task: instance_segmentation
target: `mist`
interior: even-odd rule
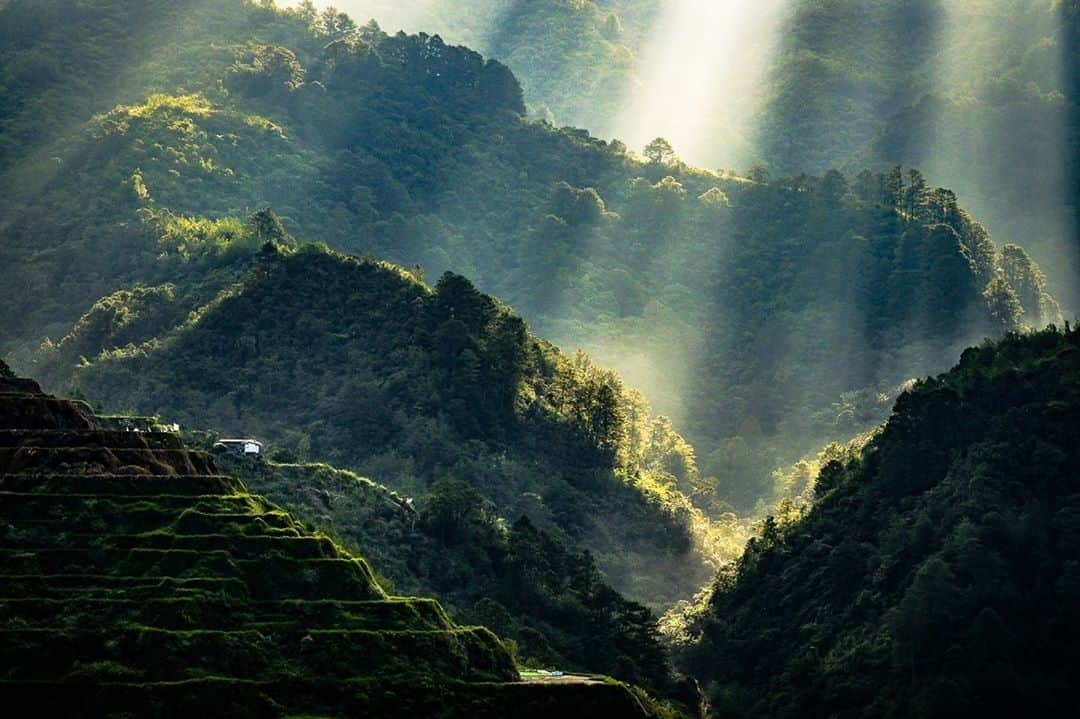
[[[680,157],[694,165],[745,170],[754,154],[751,135],[760,106],[764,81],[770,66],[789,0],[735,0],[719,3],[708,0],[667,0],[661,4],[656,21],[642,51],[639,65],[640,85],[627,88],[616,120],[607,133],[638,149],[658,135],[670,140]]]

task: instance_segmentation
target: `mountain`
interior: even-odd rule
[[[449,43],[466,45],[507,65],[521,81],[524,99],[534,114],[557,124],[588,128],[597,136],[610,136],[618,106],[628,92],[641,84],[639,55],[650,23],[657,11],[655,0],[610,2],[587,0],[543,0],[539,2],[515,2],[511,0],[482,0],[465,4],[439,0],[410,5],[384,0],[347,0],[332,4],[360,23],[374,19],[387,33],[423,31],[439,35]],[[309,9],[295,2],[313,21],[328,10],[324,2]]]
[[[123,431],[89,413],[85,405],[44,395],[32,381],[0,377],[0,572],[3,576],[0,654],[5,658],[4,695],[57,714],[131,712],[168,716],[205,712],[267,717],[299,712],[400,716],[402,712],[438,716],[504,716],[510,711],[537,716],[556,708],[573,716],[591,716],[602,707],[630,716],[658,716],[647,696],[616,683],[579,678],[562,686],[522,682],[507,649],[486,628],[457,626],[432,600],[388,596],[375,581],[367,564],[262,498],[250,494],[237,479],[218,474],[206,453],[188,451],[175,434],[153,431]]]
[[[712,10],[708,3],[662,3],[655,0],[613,0],[594,2],[489,0],[470,4],[477,12],[463,11],[460,3],[430,2],[403,11],[378,0],[348,0],[341,6],[358,17],[386,20],[389,27],[438,32],[508,64],[522,83],[527,103],[541,114],[550,106],[557,121],[588,128],[597,136],[620,138],[639,151],[646,141],[629,113],[649,115],[653,134],[678,133],[671,138],[696,165],[745,168],[761,161],[776,175],[884,169],[895,164],[919,167],[933,182],[956,190],[964,205],[996,234],[1020,240],[1051,273],[1051,286],[1075,309],[1076,231],[1073,215],[1077,197],[1078,113],[1076,42],[1079,14],[1076,2],[1018,4],[1009,0],[945,3],[935,1],[866,3],[859,0],[835,2],[725,3],[725,10]],[[737,47],[738,72],[726,54],[715,57],[717,45]],[[688,76],[701,89],[682,98],[678,89]],[[706,25],[713,43],[701,43],[693,30]],[[703,141],[685,129],[688,122],[708,139]],[[752,120],[742,127],[739,107]],[[737,33],[725,34],[732,22],[741,26]]]
[[[879,168],[898,163],[920,167],[932,181],[950,187],[995,234],[1017,238],[1050,273],[1051,285],[1070,311],[1076,310],[1077,233],[1074,215],[1080,188],[1076,183],[1080,141],[1077,37],[1080,30],[1080,7],[1076,2],[1018,3],[1002,0],[956,3],[926,1],[865,3],[856,0],[832,3],[794,2],[770,85],[760,142],[765,161],[777,172],[820,172],[832,167],[843,169]]]
[[[595,367],[583,356],[569,357],[528,333],[523,322],[460,276],[447,274],[432,289],[401,268],[377,261],[351,258],[313,244],[292,250],[267,242],[248,275],[190,313],[181,325],[161,324],[137,343],[84,358],[71,381],[89,396],[109,398],[110,405],[234,435],[263,437],[291,456],[322,460],[372,476],[407,496],[420,497],[448,480],[466,480],[501,517],[526,516],[564,541],[590,549],[614,586],[632,598],[658,606],[691,592],[707,580],[715,550],[712,539],[717,533],[685,496],[697,480],[692,451],[665,422],[654,422],[642,397],[625,389],[614,374]],[[140,323],[139,312],[155,317],[155,305],[169,304],[164,292],[152,292],[148,308],[130,301],[114,314],[134,318],[123,328]],[[68,344],[86,345],[78,331],[54,349],[55,367],[68,367]],[[87,320],[79,326],[93,329],[103,324]]]
[[[805,515],[769,518],[736,566],[718,577],[711,597],[691,632],[697,639],[685,656],[686,665],[708,690],[714,714],[728,716],[936,716],[1022,710],[1072,713],[1078,707],[1069,689],[1077,680],[1076,665],[1069,658],[1076,640],[1078,569],[1075,559],[1080,463],[1074,428],[1080,424],[1080,331],[1068,328],[1008,337],[964,352],[959,364],[946,374],[923,380],[899,397],[890,420],[864,447],[827,463],[816,480],[814,504]]]
[[[0,194],[0,303],[9,318],[0,328],[0,347],[18,368],[30,368],[42,339],[60,344],[78,322],[129,322],[111,314],[130,302],[151,302],[177,322],[245,272],[243,244],[290,234],[354,254],[369,253],[438,276],[451,269],[515,308],[537,333],[567,348],[579,347],[641,389],[698,450],[705,484],[681,488],[711,515],[750,510],[773,493],[771,471],[823,443],[866,430],[885,416],[885,398],[910,376],[942,370],[958,348],[1008,328],[1059,320],[1041,267],[1016,243],[992,244],[985,230],[948,194],[915,175],[896,176],[896,171],[850,176],[743,177],[689,167],[661,141],[642,160],[583,131],[528,121],[519,83],[504,65],[430,35],[387,35],[372,24],[359,27],[345,16],[286,11],[237,0],[215,3],[45,3],[13,0],[0,9],[4,51],[0,61],[12,101],[5,103],[0,179],[12,191]],[[244,233],[245,219],[270,206],[281,220]],[[212,287],[185,257],[191,252],[218,274]],[[86,341],[72,361],[116,348]],[[172,301],[121,296],[143,286]],[[73,57],[71,68],[50,68],[43,57]],[[33,370],[48,382],[70,383],[51,369]],[[852,285],[841,277],[839,269],[875,281]]]

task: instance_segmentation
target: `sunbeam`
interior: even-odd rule
[[[936,67],[933,92],[942,99],[926,123],[921,156],[923,165],[932,182],[954,188],[965,207],[985,223],[999,244],[1014,243],[1024,246],[1046,271],[1051,285],[1067,313],[1077,311],[1076,260],[1071,245],[1074,217],[1070,208],[1069,165],[1073,156],[1061,149],[1067,146],[1068,117],[1065,28],[1053,8],[1037,4],[1023,7],[999,0],[968,2],[957,0],[944,3],[944,45]],[[1001,71],[1002,58],[1021,57],[1009,74]]]
[[[638,149],[655,136],[665,136],[688,162],[715,167],[741,168],[751,155],[748,137],[762,82],[768,69],[788,0],[732,0],[720,3],[713,0],[666,0],[639,63],[641,86],[628,88],[622,109],[609,132]]]

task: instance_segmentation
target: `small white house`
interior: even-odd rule
[[[263,449],[263,445],[260,441],[253,439],[222,439],[214,444],[215,448],[225,449],[245,456],[256,456],[261,455]]]

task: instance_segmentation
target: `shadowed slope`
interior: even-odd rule
[[[504,716],[511,706],[527,714],[554,710],[587,717],[599,704],[611,702],[627,716],[646,716],[639,703],[619,684],[598,684],[551,687],[521,685],[510,655],[487,629],[454,626],[435,601],[387,597],[365,564],[265,500],[249,494],[238,481],[217,474],[209,457],[186,451],[173,434],[101,431],[85,406],[43,395],[31,381],[0,378],[0,659],[5,669],[0,685],[6,698],[30,701],[40,709],[67,713],[92,707],[91,716],[123,711],[175,717],[191,711],[227,712],[236,716],[277,716],[292,711],[399,717],[402,712],[436,716]]]

